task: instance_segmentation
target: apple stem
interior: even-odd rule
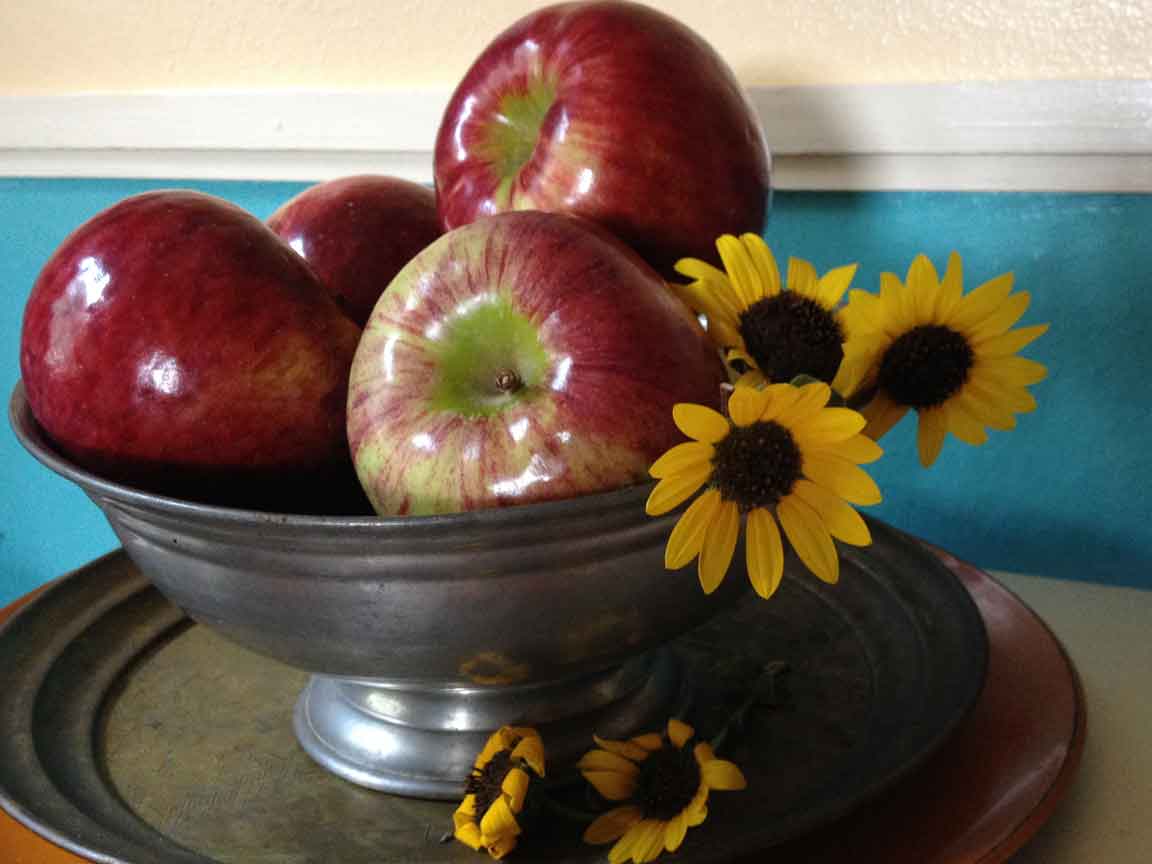
[[[495,381],[497,387],[500,391],[508,393],[519,391],[524,386],[521,378],[514,370],[503,370],[497,373]]]

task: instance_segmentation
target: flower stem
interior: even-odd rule
[[[544,794],[540,799],[544,805],[558,815],[570,820],[578,822],[590,822],[598,817],[600,813],[579,808],[560,802],[550,795]]]
[[[789,664],[783,661],[774,661],[765,665],[746,698],[729,717],[723,726],[710,742],[714,751],[718,751],[734,728],[743,724],[748,713],[754,704],[761,703],[772,708],[780,707],[786,700],[784,681],[790,669]]]

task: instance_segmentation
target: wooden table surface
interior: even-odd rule
[[[898,864],[991,864],[1011,859],[1014,864],[1103,864],[1152,860],[1152,735],[1152,688],[1148,688],[1152,657],[1152,592],[997,573],[999,584],[973,568],[959,571],[984,613],[993,648],[986,694],[956,736],[930,764],[860,814],[820,833],[819,840],[789,843],[781,860],[823,862],[850,859]],[[1046,664],[1060,654],[1041,623],[1002,586],[1007,587],[1032,607],[1058,636],[1081,673],[1091,731],[1086,738],[1057,730],[1064,709],[1048,706],[1046,720],[1032,700],[1062,699],[1073,690],[1054,667],[1046,675],[1021,674],[1022,668],[1036,659],[1038,645],[1048,644]],[[4,864],[77,864],[84,861],[35,836],[0,810],[0,861]],[[1006,757],[1043,761],[1043,754],[1022,756],[1021,749],[1050,746],[1048,761],[1014,784],[1004,772],[1020,773],[1020,768],[1001,764]],[[1025,806],[1019,797],[1039,781],[1047,791],[1040,799]],[[2,622],[37,592],[0,611]],[[940,831],[956,834],[941,849]],[[998,738],[998,746],[988,747],[987,737]]]

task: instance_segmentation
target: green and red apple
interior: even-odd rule
[[[725,369],[703,329],[648,265],[616,238],[582,219],[539,212],[517,212],[480,219],[441,237],[401,270],[375,307],[353,360],[349,389],[348,436],[358,476],[375,509],[382,515],[442,513],[570,497],[618,488],[645,480],[652,461],[682,439],[673,422],[672,408],[678,401],[720,406]]]

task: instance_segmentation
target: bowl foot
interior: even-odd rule
[[[618,738],[662,727],[677,700],[682,678],[680,665],[670,651],[658,651],[588,676],[525,686],[466,686],[313,676],[297,701],[294,717],[295,734],[303,749],[323,767],[354,784],[403,796],[451,800],[460,798],[474,761],[491,732],[503,725],[524,725],[538,728],[547,744],[547,759],[552,765],[574,760],[594,746],[592,734]]]

